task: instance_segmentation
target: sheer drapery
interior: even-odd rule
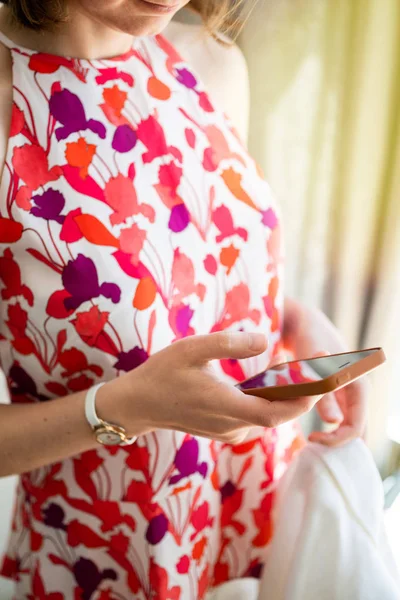
[[[324,309],[344,333],[351,347],[382,345],[388,356],[388,365],[375,373],[373,397],[370,406],[369,442],[379,463],[385,454],[387,425],[390,421],[395,436],[395,416],[400,414],[400,402],[397,391],[397,375],[400,371],[400,183],[400,5],[398,0],[268,0],[257,4],[251,19],[241,37],[241,45],[249,64],[252,98],[250,146],[281,202],[286,228],[287,266],[287,290],[289,294]]]

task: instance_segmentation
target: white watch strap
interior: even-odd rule
[[[90,388],[87,392],[85,400],[85,415],[88,422],[93,429],[103,424],[99,418],[96,412],[95,406],[96,396],[98,391],[106,382],[102,382]],[[132,445],[137,440],[137,436],[132,436],[134,437],[129,438],[124,442],[120,445]]]
[[[95,404],[96,397],[98,390],[104,385],[104,381],[90,388],[87,392],[85,402],[85,412],[86,418],[88,422],[92,428],[98,427],[101,423],[96,413]]]

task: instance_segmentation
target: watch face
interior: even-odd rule
[[[122,440],[121,441],[121,436],[117,433],[110,431],[101,431],[99,432],[98,432],[96,437],[97,437],[98,442],[104,445],[115,446],[120,444]]]

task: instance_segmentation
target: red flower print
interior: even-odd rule
[[[149,577],[150,583],[152,590],[156,593],[156,597],[165,600],[180,600],[181,594],[180,588],[176,586],[169,588],[169,583],[167,571],[163,568],[159,566],[151,558],[149,573]]]
[[[19,207],[25,210],[30,210],[30,199],[34,191],[48,183],[57,180],[62,174],[62,169],[58,166],[49,167],[48,158],[45,151],[41,146],[34,144],[25,144],[24,146],[15,148],[13,154],[12,162],[15,172],[26,185],[18,190],[16,200]]]
[[[77,318],[72,321],[79,335],[86,338],[89,345],[95,345],[98,336],[103,331],[104,327],[108,320],[109,312],[100,312],[97,306],[93,306],[89,311],[77,313]]]
[[[273,503],[274,495],[269,492],[264,497],[261,502],[260,507],[252,511],[253,515],[254,523],[258,531],[257,535],[253,538],[252,543],[254,547],[264,547],[268,544],[272,537],[273,527],[271,515]]]
[[[14,305],[9,305],[7,313],[8,315],[8,321],[5,322],[13,336],[12,346],[19,354],[28,355],[35,353],[35,346],[32,340],[27,336],[26,331],[28,319],[28,316],[26,311],[22,309],[22,308],[19,302]]]
[[[215,275],[218,269],[218,264],[215,258],[211,255],[207,255],[207,256],[204,260],[204,266],[207,272],[212,275]]]
[[[193,293],[197,295],[202,302],[204,298],[206,291],[204,284],[195,284],[195,272],[193,263],[189,257],[184,254],[177,247],[174,252],[174,259],[172,269],[172,283],[174,291],[173,300],[173,305],[177,305],[181,303],[182,300]]]
[[[89,378],[86,374],[82,374],[69,380],[68,385],[69,390],[73,392],[85,391],[91,387],[94,383],[94,379],[90,377]]]
[[[268,290],[268,294],[263,298],[265,310],[267,314],[271,320],[271,331],[279,331],[281,324],[281,315],[278,309],[277,304],[277,296],[279,288],[279,280],[277,277],[273,277],[269,284]]]
[[[142,250],[147,237],[147,233],[145,230],[141,229],[135,223],[129,228],[123,229],[120,234],[120,247],[122,251],[126,253],[131,255],[132,264],[137,265],[140,261],[140,254]]]
[[[4,217],[0,217],[0,243],[13,243],[18,241],[22,237],[23,231],[23,227],[21,223],[12,220]]]
[[[79,63],[75,60],[44,53],[36,53],[31,56],[29,63],[29,68],[36,73],[51,74],[55,72],[62,67],[69,69],[80,81],[85,82],[85,72],[83,68],[79,67]]]
[[[138,139],[143,143],[147,150],[142,157],[144,164],[149,163],[158,158],[171,154],[181,162],[182,162],[182,157],[181,153],[177,148],[167,145],[164,130],[154,116],[150,116],[145,120],[141,121],[138,126],[137,131]]]
[[[96,153],[96,145],[87,143],[85,139],[82,136],[78,141],[67,143],[65,155],[68,163],[71,167],[77,167],[80,169],[79,173],[81,178],[84,179],[88,176],[88,170]]]
[[[248,286],[244,283],[240,283],[227,292],[225,300],[225,305],[223,311],[223,318],[213,327],[212,331],[220,331],[229,328],[234,324],[248,318],[252,320],[256,325],[260,322],[261,314],[259,310],[256,309],[250,310],[250,294]]]
[[[65,300],[72,297],[65,289],[55,291],[50,297],[48,301],[46,309],[46,313],[50,316],[57,319],[64,319],[73,314],[74,310],[65,308]]]
[[[219,362],[223,372],[230,376],[231,378],[237,380],[235,381],[241,382],[245,380],[246,376],[238,360],[236,359],[221,359]]]
[[[210,113],[214,112],[214,108],[211,103],[209,98],[206,92],[199,92],[198,94],[200,107],[206,112]]]
[[[68,545],[74,548],[82,544],[86,548],[98,548],[107,546],[108,542],[96,533],[89,527],[76,520],[72,520],[67,527],[67,541]]]
[[[191,535],[191,541],[194,540],[198,533],[202,531],[207,527],[213,527],[213,518],[209,514],[209,503],[205,500],[198,508],[193,511],[191,518],[191,524],[196,531]]]
[[[25,117],[23,112],[14,102],[13,104],[11,121],[10,130],[10,137],[13,137],[21,133],[25,125]]]
[[[110,217],[110,224],[117,225],[125,222],[128,217],[139,214],[143,214],[150,222],[154,222],[155,217],[155,213],[153,208],[145,203],[139,204],[134,184],[135,174],[134,166],[132,165],[129,172],[129,176],[124,176],[120,174],[112,178],[106,183],[104,193],[106,203],[112,208],[113,212]]]
[[[209,565],[206,565],[202,573],[198,582],[198,589],[197,598],[198,600],[202,600],[204,598],[209,586]]]
[[[185,130],[185,134],[186,140],[188,143],[190,147],[194,149],[196,144],[196,135],[193,129],[187,128]]]
[[[6,248],[1,258],[0,256],[0,279],[3,283],[5,287],[1,290],[1,296],[3,300],[8,300],[13,297],[22,296],[27,302],[29,306],[33,306],[33,294],[30,288],[23,284],[22,284],[20,267],[14,259],[14,255],[10,249]]]
[[[247,230],[241,227],[235,227],[233,221],[231,213],[227,207],[222,205],[213,211],[212,216],[212,220],[220,232],[216,237],[216,242],[220,243],[225,240],[225,239],[234,235],[239,235],[246,242],[248,238],[248,234]]]
[[[187,574],[189,570],[190,566],[190,561],[189,556],[185,555],[181,557],[176,566],[177,572],[180,574]]]
[[[214,165],[214,169],[210,169],[211,171],[216,169],[223,160],[234,159],[246,166],[245,162],[242,156],[231,152],[226,138],[220,129],[213,125],[207,126],[205,132],[210,145],[210,146],[205,152],[205,161],[209,160]]]
[[[104,328],[108,321],[109,312],[100,312],[97,306],[93,306],[88,312],[77,313],[77,318],[71,321],[80,337],[88,346],[97,348],[103,352],[116,356],[119,354],[119,350],[110,336],[104,329]]]
[[[89,364],[87,358],[84,353],[76,348],[72,348],[64,351],[59,356],[59,362],[65,371],[61,373],[62,377],[70,377],[70,376],[85,370],[89,370],[98,376],[102,376],[103,370],[98,366],[93,364]]]
[[[80,228],[75,220],[75,217],[83,215],[80,207],[71,211],[66,215],[61,229],[60,236],[60,240],[69,243],[73,243],[78,241],[82,239],[83,235]]]
[[[132,75],[128,73],[122,71],[118,71],[115,67],[108,67],[110,68],[99,69],[99,74],[96,78],[96,82],[101,85],[102,85],[110,81],[120,79],[128,85],[128,86],[133,87],[134,85],[134,79]],[[108,91],[108,88],[103,91]]]
[[[176,197],[177,189],[180,184],[183,172],[182,168],[178,167],[173,161],[168,164],[162,165],[159,170],[159,180],[161,185],[170,189],[172,195]]]
[[[78,458],[73,459],[73,463],[74,477],[76,482],[85,493],[94,501],[98,498],[97,490],[92,478],[92,474],[104,463],[103,459],[98,456],[95,450],[89,451],[83,454]]]
[[[229,526],[234,528],[239,535],[243,535],[246,529],[243,523],[242,523],[235,518],[236,513],[239,511],[242,505],[244,491],[236,489],[232,483],[228,482],[221,490],[222,498],[221,526],[225,528]]]

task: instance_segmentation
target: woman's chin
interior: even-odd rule
[[[149,36],[156,35],[164,31],[172,19],[172,16],[166,16],[164,17],[143,17],[136,20],[133,26],[129,27],[125,32],[135,37],[144,37]]]

